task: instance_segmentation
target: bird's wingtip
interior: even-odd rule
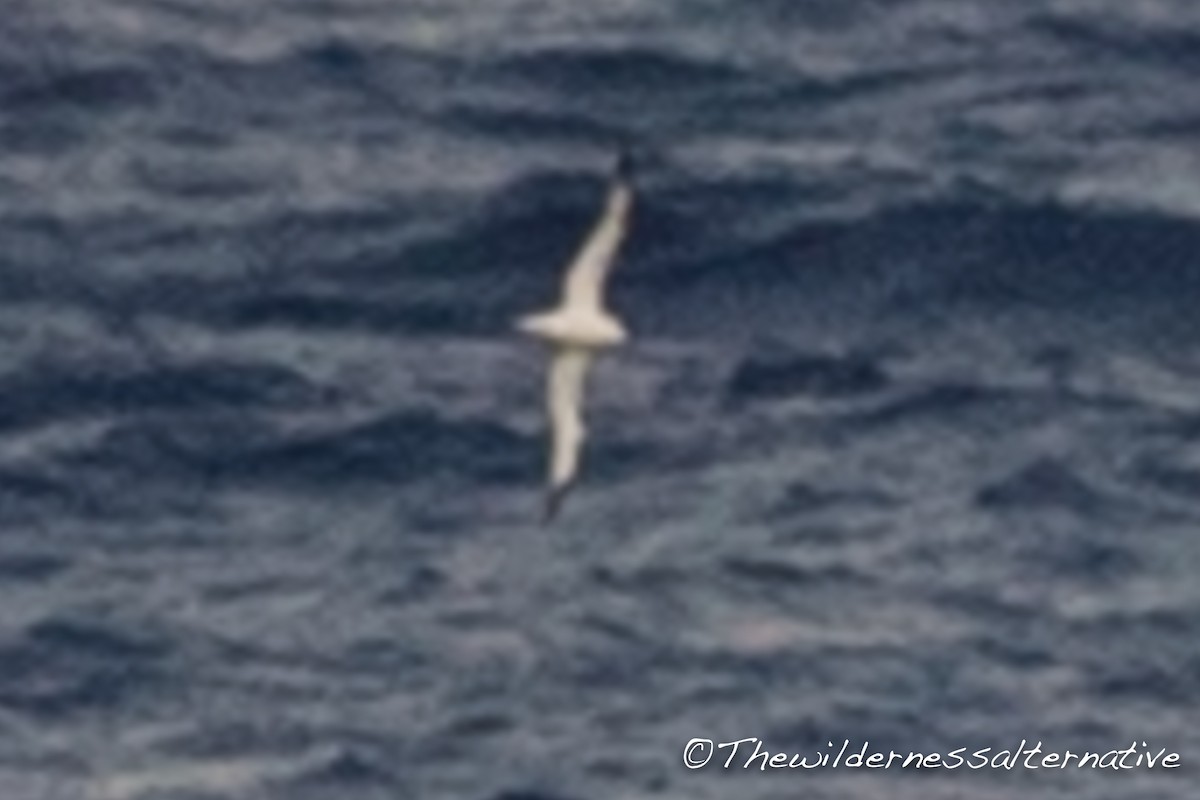
[[[566,496],[571,487],[571,483],[559,486],[550,488],[547,494],[543,511],[542,522],[543,525],[548,525],[556,519],[561,509]]]

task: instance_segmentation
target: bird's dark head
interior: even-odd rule
[[[632,153],[629,148],[622,148],[619,152],[614,166],[613,173],[614,178],[623,182],[632,182],[634,175],[634,161]]]

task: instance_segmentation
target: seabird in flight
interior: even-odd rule
[[[547,383],[546,405],[552,432],[549,462],[548,490],[544,519],[547,523],[555,517],[575,479],[586,434],[582,411],[585,379],[593,357],[599,352],[625,343],[630,338],[624,326],[604,305],[605,282],[628,228],[634,196],[629,156],[622,153],[611,176],[602,213],[566,272],[560,304],[552,310],[524,317],[518,323],[518,329],[548,343],[552,350]]]

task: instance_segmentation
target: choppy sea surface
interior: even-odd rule
[[[1190,0],[742,0],[492,0],[7,0],[0,30],[0,796],[7,800],[424,799],[945,800],[1195,798],[1200,756],[1200,150],[1200,5]],[[638,217],[611,298],[637,338],[595,369],[585,479],[553,527],[538,526],[544,450],[542,353],[512,333],[511,318],[553,301],[560,268],[594,214],[612,152],[624,142],[640,154]],[[1044,751],[1109,751],[1137,742],[1180,753],[1180,770],[748,770],[684,769],[687,740],[753,737],[773,752],[814,754],[846,739],[884,751],[1004,750],[1041,740]]]

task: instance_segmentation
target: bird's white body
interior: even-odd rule
[[[555,515],[578,470],[581,448],[586,435],[582,415],[583,390],[588,369],[595,352],[625,343],[630,338],[624,326],[604,305],[603,292],[606,279],[627,230],[634,195],[623,161],[610,185],[604,210],[581,250],[568,267],[560,305],[554,309],[524,317],[518,323],[518,329],[547,343],[554,349],[547,384],[547,409],[553,432],[548,480],[549,494],[546,512],[547,521]]]
[[[554,345],[566,347],[576,347],[592,350],[599,350],[620,345],[628,341],[628,334],[621,322],[610,313],[602,309],[576,309],[564,307],[552,311],[528,316],[521,319],[518,324],[519,329],[530,335],[541,338]]]

